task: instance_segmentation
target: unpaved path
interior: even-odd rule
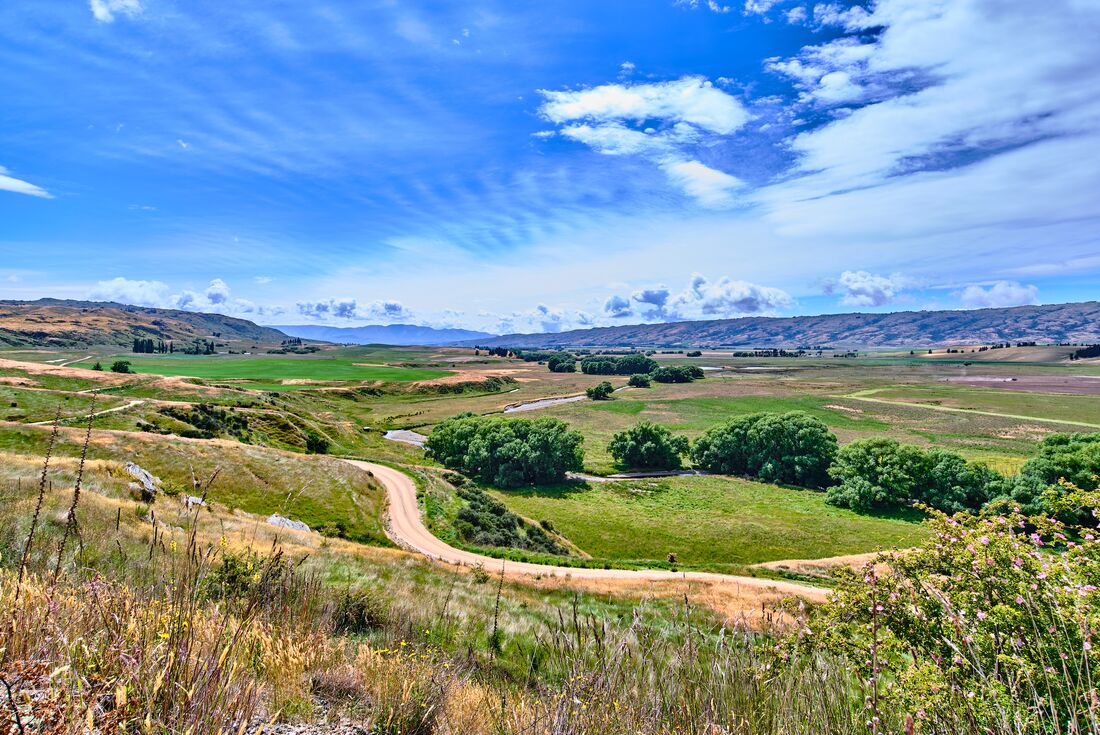
[[[145,403],[145,399],[137,399],[125,404],[96,412],[90,415],[91,418],[95,418],[104,415],[126,410]],[[61,419],[61,424],[67,421],[80,420],[87,420],[89,415],[78,415]],[[53,423],[53,419],[43,421],[29,422],[23,425],[48,425]]]
[[[92,359],[93,355],[89,355],[82,358],[77,359],[60,363],[59,367],[64,367],[91,359]]]
[[[788,595],[798,595],[814,600],[823,600],[827,591],[822,588],[794,582],[702,572],[675,572],[663,570],[638,570],[577,568],[501,560],[452,547],[435,537],[423,524],[417,502],[415,484],[407,475],[390,467],[358,460],[345,459],[351,464],[373,474],[384,486],[387,494],[389,510],[389,525],[387,533],[393,541],[404,547],[420,553],[435,561],[467,566],[481,566],[488,570],[503,567],[507,574],[527,576],[554,576],[582,580],[631,581],[693,581],[734,583],[742,587]]]

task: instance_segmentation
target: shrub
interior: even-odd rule
[[[1003,733],[1092,732],[1100,715],[1094,673],[1100,659],[1094,639],[1100,615],[1097,561],[1100,549],[1093,526],[1068,526],[1044,516],[1027,516],[1015,509],[1004,517],[932,512],[929,523],[934,536],[923,548],[887,557],[859,572],[841,576],[829,602],[814,610],[797,637],[799,643],[847,657],[862,678],[867,699],[867,719],[911,716],[916,722],[905,730],[926,733],[970,732]],[[1067,486],[1051,502],[1054,509],[1085,518],[1096,512],[1100,496]],[[884,722],[875,730],[879,732],[902,732],[902,722]]]
[[[764,481],[814,487],[824,486],[829,481],[828,469],[837,451],[837,440],[822,421],[801,412],[789,412],[782,414],[761,413],[743,416],[711,429],[696,440],[691,452],[693,462],[698,468],[717,473],[754,476]]]
[[[505,418],[500,416],[479,416],[466,412],[443,421],[432,432],[424,445],[428,453],[445,466],[492,484],[505,487],[563,481],[566,472],[580,469],[583,463],[582,436],[558,419],[546,417],[535,420]]]
[[[681,456],[689,452],[689,443],[686,437],[674,436],[666,427],[648,421],[644,421],[614,435],[608,446],[608,451],[620,466],[626,468],[672,470],[679,469],[682,465]]]
[[[305,444],[307,453],[318,454],[326,454],[330,446],[329,440],[321,436],[314,433],[307,433]]]
[[[977,509],[987,500],[998,479],[997,475],[984,466],[968,463],[960,455],[937,449],[928,451],[887,438],[871,438],[856,441],[840,449],[829,473],[838,483],[828,491],[827,503],[863,512],[896,509],[916,500],[948,512]]]
[[[112,372],[119,373],[131,373],[131,362],[124,360],[119,360],[114,362],[110,368]]]
[[[608,400],[615,391],[611,383],[607,381],[602,382],[585,390],[586,394],[589,399],[594,400]]]
[[[628,386],[638,388],[649,388],[651,385],[651,380],[647,375],[639,374],[631,375],[628,381]]]

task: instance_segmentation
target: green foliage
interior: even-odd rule
[[[697,366],[662,366],[650,372],[650,376],[653,381],[661,383],[689,383],[704,377],[704,372]]]
[[[248,441],[250,436],[249,422],[246,416],[231,410],[209,404],[199,403],[188,408],[173,405],[160,408],[158,412],[189,425],[195,428],[178,431],[179,435],[189,438],[213,438],[224,435],[231,435],[242,441]]]
[[[93,366],[92,369],[94,371],[103,371],[103,367],[101,363],[102,362],[96,361]]]
[[[863,512],[898,509],[916,500],[949,513],[980,508],[1000,478],[985,466],[969,463],[959,455],[941,449],[926,450],[885,438],[870,438],[856,441],[840,449],[829,473],[838,483],[829,489],[827,501],[831,504]]]
[[[717,473],[753,476],[769,482],[815,487],[825,486],[828,480],[828,469],[837,452],[837,439],[820,420],[801,412],[789,412],[781,414],[758,413],[736,418],[711,429],[697,439],[692,448],[692,460],[697,468]]]
[[[499,416],[480,416],[465,412],[437,424],[424,445],[430,455],[447,467],[492,484],[504,487],[557,482],[563,480],[566,472],[580,469],[583,463],[582,434],[570,429],[562,420],[546,417],[535,420],[509,419]]]
[[[572,373],[576,371],[576,360],[572,354],[563,352],[553,353],[546,361],[548,368],[551,372],[564,373]]]
[[[618,357],[605,355],[585,357],[581,362],[581,371],[586,374],[605,375],[622,375],[647,374],[658,368],[658,363],[654,360],[641,353],[632,353]]]
[[[615,389],[609,381],[603,381],[600,383],[585,390],[586,394],[589,399],[598,401],[603,400],[609,400]]]
[[[682,465],[681,456],[689,452],[689,443],[687,437],[675,436],[665,427],[648,421],[643,421],[614,435],[608,446],[608,451],[620,466],[624,468],[669,470],[679,469]]]
[[[117,373],[131,373],[131,362],[124,360],[118,360],[113,363],[111,367],[111,371]]]
[[[1093,490],[1100,486],[1100,433],[1071,433],[1048,435],[1040,444],[1038,454],[1023,465],[1018,476],[1006,484],[1006,494],[1001,497],[1021,506],[1023,513],[1034,514],[1049,512],[1049,502],[1043,493],[1050,488],[1057,488],[1060,481],[1064,480],[1084,490]]]
[[[528,523],[510,511],[502,504],[471,483],[466,483],[458,488],[458,495],[466,504],[458,511],[454,526],[460,538],[468,543],[485,547],[515,548],[556,555],[567,555],[568,551],[549,536],[544,528]]]
[[[1015,733],[1092,732],[1100,715],[1100,706],[1095,693],[1095,671],[1100,662],[1100,651],[1094,641],[1100,622],[1100,544],[1092,527],[1068,526],[1044,516],[1028,516],[1015,511],[1006,516],[932,513],[928,525],[934,534],[932,542],[910,552],[889,556],[884,565],[868,565],[862,572],[842,575],[829,603],[815,610],[792,643],[848,656],[864,682],[870,718],[913,716],[917,732],[1011,732]],[[1090,518],[1100,504],[1100,495],[1066,486],[1057,507]],[[881,722],[879,732],[900,732],[902,722]]]
[[[327,453],[330,446],[329,440],[315,433],[310,432],[306,436],[305,446],[307,453],[316,454],[323,454]]]
[[[628,386],[638,388],[649,388],[651,385],[651,380],[647,375],[641,374],[634,374],[636,375],[631,375],[628,381]]]

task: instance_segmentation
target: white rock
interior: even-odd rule
[[[273,514],[267,518],[267,522],[272,525],[293,530],[309,532],[310,528],[303,522],[290,519],[277,514]]]

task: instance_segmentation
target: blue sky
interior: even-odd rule
[[[1094,0],[884,0],[856,3],[749,0],[745,4],[709,2],[325,2],[266,0],[38,0],[0,4],[0,298],[91,298],[230,313],[266,323],[416,323],[504,332],[744,315],[995,306],[1100,299],[1100,5]]]

